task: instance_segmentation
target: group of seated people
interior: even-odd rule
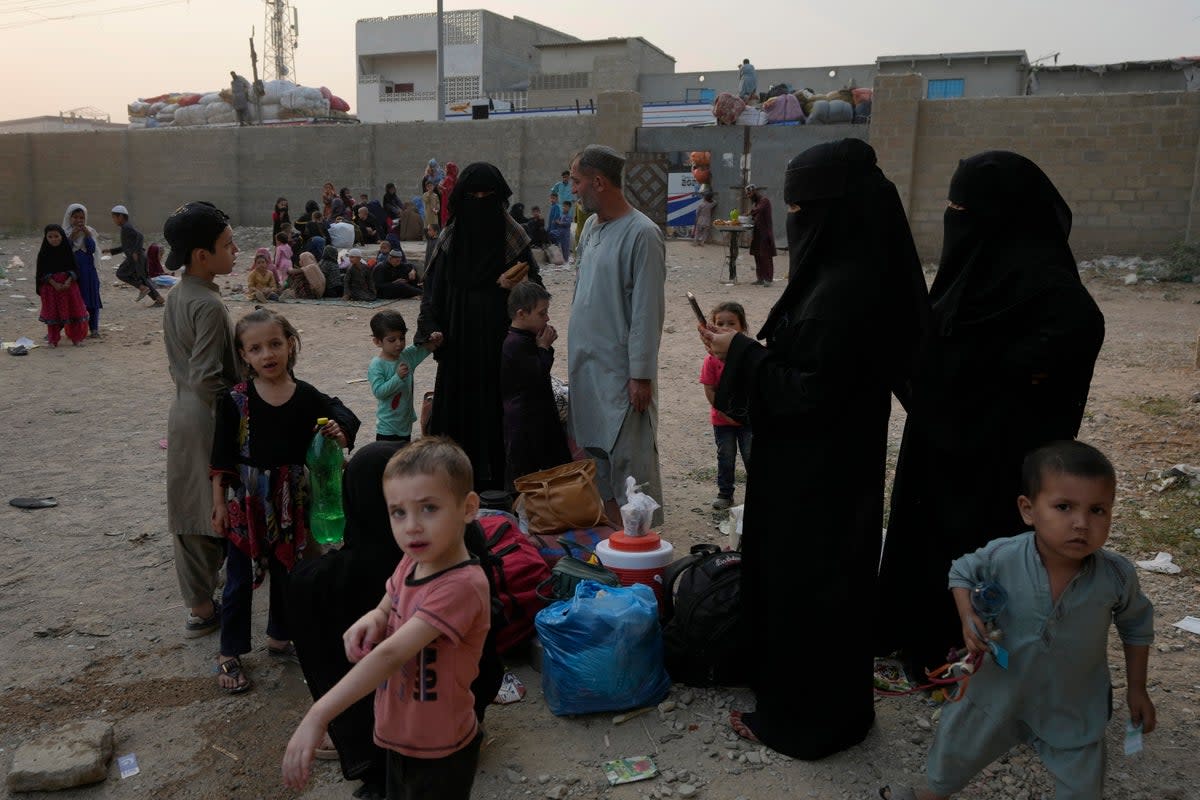
[[[247,278],[247,296],[260,302],[284,299],[318,299],[327,298],[357,301],[373,301],[377,299],[405,299],[421,295],[421,278],[416,265],[408,260],[399,240],[393,233],[372,248],[351,247],[343,251],[320,236],[313,236],[303,247],[294,263],[287,231],[282,231],[277,235],[274,259],[269,248],[261,248],[256,252],[253,266]]]

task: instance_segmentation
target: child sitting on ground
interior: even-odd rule
[[[1060,441],[1042,447],[1027,457],[1022,471],[1026,494],[1018,498],[1019,513],[1034,531],[994,541],[952,563],[949,582],[963,625],[964,640],[969,653],[986,654],[991,644],[985,624],[972,608],[970,593],[978,583],[996,582],[1007,592],[1008,602],[995,621],[1003,636],[998,641],[1008,652],[1007,670],[988,658],[972,679],[963,700],[946,706],[927,764],[928,790],[880,791],[881,797],[897,800],[945,798],[966,786],[976,774],[1022,741],[1032,745],[1055,780],[1058,800],[1102,797],[1105,754],[1104,729],[1111,712],[1111,684],[1106,653],[1109,627],[1114,621],[1124,646],[1126,669],[1126,703],[1132,725],[1149,734],[1156,725],[1156,710],[1146,690],[1149,645],[1153,642],[1153,606],[1140,589],[1135,569],[1127,559],[1101,548],[1109,536],[1116,481],[1113,466],[1099,450],[1078,441]]]
[[[550,372],[554,357],[552,346],[557,337],[556,330],[549,323],[548,305],[551,296],[543,286],[526,279],[510,290],[507,309],[512,322],[502,348],[500,369],[507,484],[519,477],[568,462],[571,457],[557,408],[550,379]]]
[[[393,310],[385,310],[374,315],[370,321],[373,342],[381,351],[371,362],[368,369],[368,380],[377,402],[376,441],[410,442],[412,425],[416,420],[413,401],[413,371],[438,345],[442,338],[440,334],[433,336],[423,345],[406,346],[407,326],[401,314]]]
[[[366,302],[375,301],[376,295],[372,273],[372,267],[364,261],[362,249],[356,247],[351,249],[348,254],[349,265],[344,272],[343,281],[343,299],[349,301]]]
[[[252,300],[258,302],[274,301],[279,299],[280,288],[276,276],[270,269],[270,251],[264,247],[256,251],[252,268],[247,277],[247,296]]]
[[[320,745],[330,721],[357,700],[375,691],[375,742],[387,750],[387,797],[392,798],[426,797],[441,800],[468,800],[473,782],[482,738],[475,712],[471,685],[477,676],[491,617],[490,585],[478,559],[472,558],[465,542],[466,529],[473,523],[479,506],[469,459],[457,445],[442,437],[424,437],[393,455],[384,472],[383,485],[393,536],[404,553],[377,607],[363,615],[344,635],[346,657],[356,665],[332,689],[315,702],[290,739],[282,764],[284,785],[300,791],[309,779],[316,748]]]
[[[741,424],[712,407],[724,368],[724,362],[709,354],[704,358],[699,381],[704,387],[705,396],[710,405],[710,417],[717,449],[717,475],[718,495],[711,505],[713,509],[722,510],[729,508],[733,503],[735,480],[735,469],[737,453],[740,448],[743,463],[748,471],[752,438],[752,432],[749,422]],[[746,332],[748,326],[743,306],[736,302],[725,302],[716,306],[710,313],[710,321],[719,332]]]

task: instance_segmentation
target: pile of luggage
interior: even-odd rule
[[[207,93],[169,93],[149,98],[138,99],[128,105],[131,128],[185,127],[232,124],[237,122],[237,115],[233,105],[231,88]],[[247,118],[254,122],[264,122],[318,118],[350,118],[348,103],[325,87],[303,87],[285,79],[262,82],[257,104],[252,100]],[[261,106],[261,120],[258,116],[257,105]]]
[[[869,88],[845,88],[822,94],[817,94],[808,89],[793,90],[786,83],[771,87],[765,94],[760,108],[749,106],[737,96],[727,92],[721,93],[714,102],[713,113],[718,125],[810,124],[864,124],[870,121],[873,90]]]

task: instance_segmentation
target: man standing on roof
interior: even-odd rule
[[[231,83],[232,105],[236,113],[239,126],[247,125],[249,112],[250,85],[246,78],[231,70]]]
[[[757,80],[755,68],[749,61],[749,59],[744,59],[741,66],[738,69],[738,75],[740,82],[738,94],[743,101],[749,103],[751,98],[757,94]]]

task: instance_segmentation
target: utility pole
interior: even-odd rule
[[[441,122],[445,121],[445,105],[446,101],[444,87],[444,48],[443,43],[444,39],[443,30],[443,0],[437,0],[437,12],[436,33],[437,39],[436,50],[437,72],[437,89],[436,93],[437,113],[437,120]]]

